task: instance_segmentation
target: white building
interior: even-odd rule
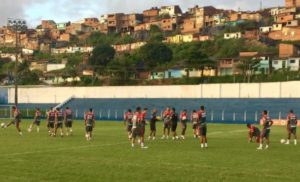
[[[69,54],[73,54],[77,52],[84,53],[90,53],[92,52],[94,48],[92,47],[66,47],[62,48],[52,48],[51,51],[52,54],[61,54],[65,53]]]
[[[236,32],[232,33],[225,33],[224,35],[224,39],[238,39],[242,37],[242,33],[240,32]]]
[[[279,13],[279,8],[278,7],[276,8],[272,8],[271,11],[270,11],[272,16],[278,15]]]
[[[299,71],[300,69],[300,57],[290,57],[292,58],[284,59],[276,59],[272,61],[272,66],[274,70],[278,70],[286,68],[287,69],[291,71]]]
[[[275,70],[280,70],[286,67],[286,60],[284,59],[274,59],[276,60],[272,60],[272,68]]]
[[[61,70],[65,68],[66,66],[66,64],[47,64],[46,69],[47,72],[49,72],[57,70]]]
[[[22,50],[22,54],[25,55],[33,55],[34,51],[35,50],[27,49],[23,48]]]
[[[287,63],[287,68],[289,68],[289,70],[294,71],[299,71],[300,65],[300,57],[293,57],[288,59],[286,65]]]
[[[267,33],[271,32],[273,27],[271,26],[266,26],[264,27],[260,27],[260,32],[263,33]]]
[[[108,19],[108,15],[101,15],[99,19],[99,23],[102,24],[103,24],[107,23]]]
[[[275,31],[281,31],[283,27],[283,25],[281,24],[273,24],[272,30]]]
[[[175,6],[162,6],[159,12],[159,15],[170,15],[168,16],[173,17],[179,14],[182,14],[182,12],[179,6],[177,5],[173,5]]]

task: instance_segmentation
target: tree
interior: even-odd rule
[[[29,69],[29,65],[27,61],[23,61],[20,65],[19,63],[18,72],[18,78],[19,84],[24,85],[34,85],[39,84],[39,76],[37,72],[34,72]]]
[[[215,66],[215,62],[210,59],[209,58],[205,53],[201,51],[202,50],[194,46],[188,49],[186,56],[186,60],[185,62],[188,69],[187,71],[189,71],[189,69],[200,69],[201,71],[201,77],[203,77],[204,73],[204,69],[207,67],[213,67]],[[189,75],[188,73],[187,75]]]
[[[160,65],[163,65],[168,63],[172,60],[173,56],[173,52],[172,51],[169,47],[162,43],[156,43],[152,42],[145,45],[140,48],[139,53],[141,58],[144,62],[147,69],[151,70],[156,67]]]
[[[106,66],[109,62],[113,60],[114,57],[116,52],[115,52],[114,48],[109,45],[105,44],[102,44],[95,47],[92,53],[92,55],[89,60],[89,64],[95,66]]]
[[[148,42],[162,42],[164,38],[163,32],[161,30],[157,25],[151,25],[150,28],[148,40]]]
[[[81,53],[76,52],[75,54],[71,54],[67,55],[67,59],[68,59],[67,63],[67,67],[75,67],[77,66],[82,62],[83,58],[83,54]]]
[[[239,65],[238,63],[237,68],[241,69],[242,70],[243,78],[244,82],[246,82],[246,78],[247,78],[247,82],[250,83],[250,79],[252,74],[253,66],[259,63],[260,61],[260,59],[247,58],[243,58],[242,60],[241,58]]]

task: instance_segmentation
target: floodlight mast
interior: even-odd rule
[[[16,40],[15,47],[15,60],[14,73],[14,77],[15,95],[14,102],[16,107],[18,104],[18,71],[19,55],[20,49],[19,51],[20,33],[26,31],[27,29],[26,21],[22,19],[17,19],[9,18],[7,22],[7,28],[11,31],[15,33],[15,42]]]

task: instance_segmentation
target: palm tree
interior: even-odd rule
[[[250,79],[252,74],[253,68],[254,66],[258,64],[261,60],[256,58],[246,57],[248,58],[244,58],[240,59],[240,63],[236,67],[243,71],[242,72],[244,78],[244,82],[246,82],[246,76],[247,78],[247,82],[250,83]]]

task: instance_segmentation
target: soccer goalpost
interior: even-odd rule
[[[12,106],[14,105],[0,105],[0,119],[5,119],[12,118]]]

